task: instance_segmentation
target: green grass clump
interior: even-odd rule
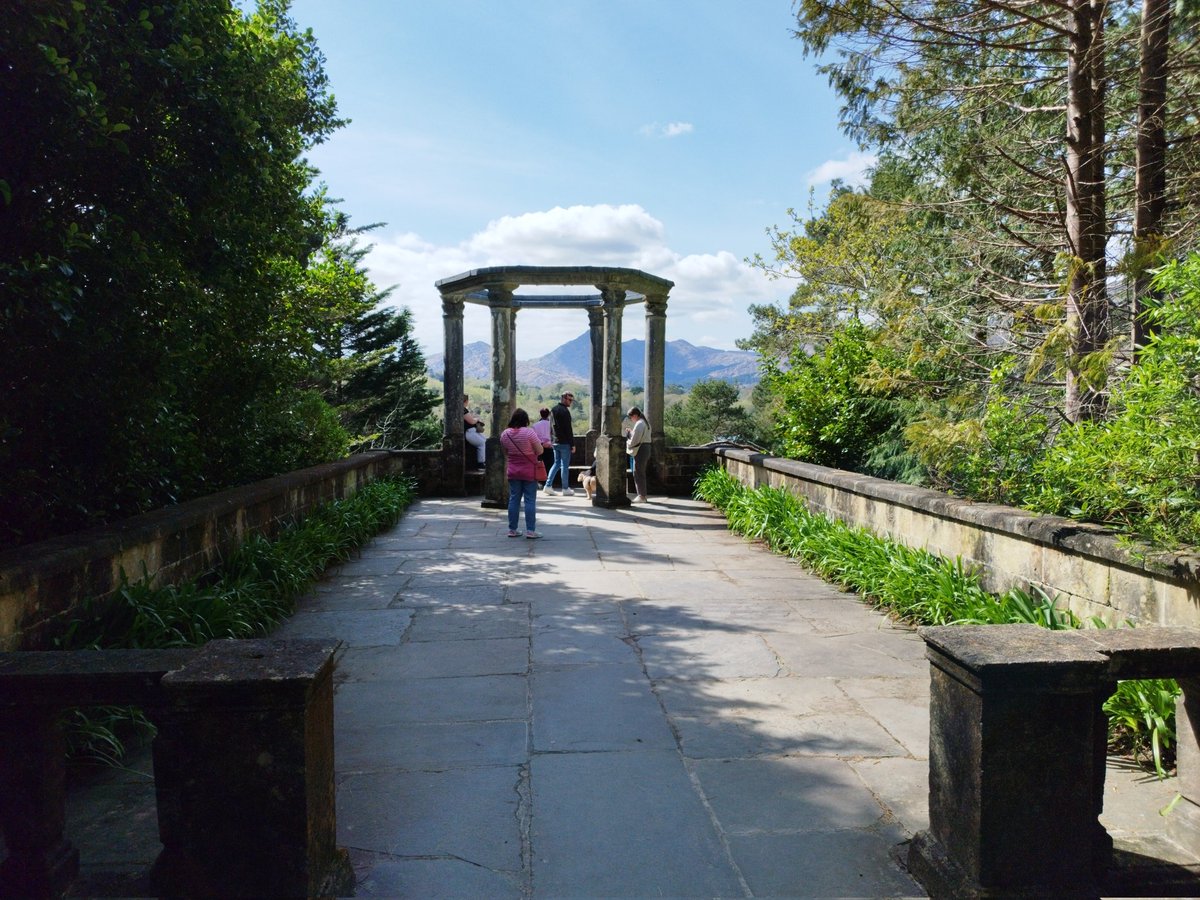
[[[199,646],[212,639],[264,637],[290,614],[298,597],[331,565],[345,560],[371,537],[395,523],[415,497],[415,485],[404,479],[383,479],[367,485],[348,498],[320,506],[298,522],[284,528],[274,542],[257,535],[246,540],[213,575],[172,585],[152,586],[146,576],[134,583],[124,582],[114,597],[84,602],[81,614],[55,642],[59,649],[175,648]],[[122,706],[67,711],[68,741],[74,757],[117,765],[124,754],[123,733],[145,731],[149,724],[140,712]]]
[[[869,603],[915,625],[974,625],[1027,623],[1054,629],[1104,625],[1096,619],[1084,622],[1040,591],[1030,592],[1014,588],[996,595],[981,588],[978,573],[964,566],[960,559],[949,560],[810,512],[796,495],[770,486],[750,490],[720,466],[707,469],[698,480],[694,494],[724,513],[732,531],[763,541],[773,550],[799,560],[820,576],[854,590]],[[1122,682],[1104,707],[1109,717],[1110,745],[1139,759],[1150,759],[1161,778],[1165,773],[1174,739],[1174,701],[1180,690],[1173,680]]]

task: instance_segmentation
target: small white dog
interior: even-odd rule
[[[589,471],[585,470],[578,475],[577,481],[583,488],[589,499],[593,499],[597,489],[598,481],[596,475],[590,473]]]

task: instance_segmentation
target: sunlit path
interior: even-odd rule
[[[336,695],[339,843],[351,849],[363,896],[652,896],[909,895],[921,892],[888,856],[893,846],[924,825],[927,671],[921,640],[799,568],[727,532],[723,519],[701,503],[673,498],[623,513],[595,510],[577,496],[539,502],[540,541],[507,538],[503,513],[481,510],[476,500],[421,502],[391,531],[316,588],[280,636],[334,633],[345,640]]]

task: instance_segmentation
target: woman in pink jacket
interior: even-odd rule
[[[507,476],[509,483],[508,522],[508,537],[519,537],[518,524],[521,500],[524,500],[526,535],[527,540],[541,537],[536,531],[536,498],[538,487],[536,476],[536,464],[539,460],[543,447],[541,440],[531,427],[527,412],[519,408],[514,411],[506,429],[501,433],[500,442],[507,456]]]

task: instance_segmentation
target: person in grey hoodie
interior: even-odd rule
[[[651,433],[644,416],[638,407],[631,407],[627,414],[631,422],[631,427],[625,430],[626,450],[632,461],[636,494],[633,502],[647,503],[647,478],[648,466],[651,450]]]

